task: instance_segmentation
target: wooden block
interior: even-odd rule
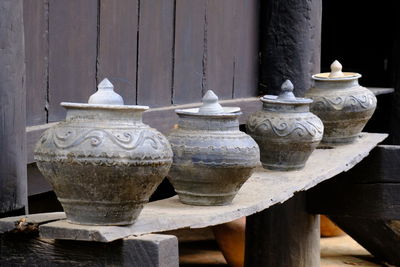
[[[396,266],[400,266],[400,257],[399,253],[400,249],[400,220],[381,220],[373,218],[360,218],[336,216],[330,216],[330,218],[354,239],[376,257],[380,260]]]
[[[346,216],[376,219],[384,219],[389,220],[396,219],[400,220],[400,183],[387,183],[365,184],[354,184],[338,183],[335,181],[328,181],[327,183],[316,187],[308,192],[308,210],[313,213],[340,216]]]
[[[156,267],[174,267],[179,266],[178,255],[178,243],[176,237],[167,235],[157,235],[155,234],[138,237],[130,237],[114,242],[106,244],[95,242],[85,242],[73,241],[40,239],[30,235],[12,234],[0,235],[0,266],[103,266]]]

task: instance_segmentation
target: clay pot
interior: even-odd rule
[[[213,226],[212,229],[216,240],[221,251],[229,266],[234,267],[244,267],[245,238],[246,216],[241,218],[233,221],[218,225]]]
[[[320,229],[321,237],[332,237],[345,235],[345,232],[344,232],[325,215],[320,215]]]
[[[89,104],[73,103],[61,103],[67,110],[66,120],[49,129],[42,136],[35,147],[35,159],[40,170],[52,186],[66,213],[67,219],[71,223],[95,225],[124,225],[134,223],[140,212],[150,196],[168,172],[172,161],[172,151],[166,138],[160,133],[142,122],[142,113],[149,107],[123,105],[123,100],[118,94],[114,93],[112,84],[106,79],[100,83],[98,92],[89,98]]]
[[[342,144],[354,142],[374,112],[377,104],[377,100],[374,94],[369,90],[359,85],[358,80],[362,75],[356,73],[342,72],[342,65],[336,60],[331,66],[331,72],[317,74],[312,76],[315,82],[314,86],[305,95],[314,100],[310,109],[314,113],[323,121],[325,129],[322,142],[326,144]]]
[[[255,141],[249,136],[243,132],[239,131],[239,124],[240,108],[222,107],[218,102],[218,98],[212,91],[208,91],[203,98],[203,105],[199,108],[175,110],[179,117],[178,127],[171,132],[168,137],[174,153],[173,163],[168,177],[183,203],[194,205],[227,205],[231,202],[242,185],[251,175],[255,167],[259,165],[259,149]]]
[[[302,169],[311,154],[318,145],[322,139],[324,126],[319,118],[309,111],[309,106],[313,100],[305,98],[296,98],[293,93],[293,84],[288,80],[282,84],[281,92],[279,96],[267,95],[259,99],[263,102],[262,110],[250,115],[247,122],[247,132],[259,144],[261,155],[261,162],[264,168],[274,170],[286,171]]]

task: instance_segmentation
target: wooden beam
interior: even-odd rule
[[[23,0],[5,0],[0,2],[0,107],[0,146],[1,150],[0,157],[0,217],[4,213],[16,210],[23,212],[23,208],[27,206],[26,149],[26,135],[25,131],[26,119],[26,94],[24,81],[25,79],[25,66],[23,12]]]
[[[348,234],[365,248],[378,259],[395,266],[400,266],[400,241],[399,243],[400,235],[400,221],[396,220],[388,220],[370,219],[350,217],[333,216],[329,216],[332,220],[344,230]]]
[[[41,239],[31,235],[23,234],[6,234],[0,236],[0,266],[101,266],[152,267],[176,267],[179,265],[178,248],[178,243],[175,236],[154,234],[137,237],[128,237],[118,241],[106,244],[95,242],[86,242],[59,240],[51,240]]]

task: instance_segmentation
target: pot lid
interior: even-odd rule
[[[360,74],[352,72],[342,72],[342,66],[340,62],[336,60],[330,65],[331,72],[323,73],[316,74],[312,76],[313,79],[318,80],[338,81],[343,80],[350,80],[360,78],[361,76]]]
[[[265,103],[280,104],[307,104],[312,103],[312,100],[307,98],[303,98],[297,97],[293,94],[294,87],[291,81],[290,80],[286,80],[282,85],[280,94],[278,96],[274,95],[266,95],[262,97],[261,96],[261,101]]]
[[[218,96],[211,90],[208,90],[204,96],[203,95],[202,102],[203,104],[198,108],[182,109],[178,109],[174,111],[178,114],[193,115],[204,116],[224,116],[235,115],[235,117],[239,111],[240,113],[240,107],[223,107],[219,104],[218,100]]]
[[[91,95],[88,100],[88,103],[80,103],[62,102],[61,106],[68,108],[94,109],[101,109],[130,110],[141,110],[143,111],[148,109],[148,106],[130,105],[125,105],[122,97],[114,91],[114,87],[112,83],[106,78],[98,84],[97,88],[98,88],[97,92]]]

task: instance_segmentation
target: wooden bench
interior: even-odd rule
[[[65,213],[51,213],[12,217],[0,219],[1,246],[0,251],[0,264],[30,265],[34,264],[54,266],[73,263],[79,265],[101,266],[108,265],[137,266],[178,266],[178,243],[175,236],[158,234],[164,231],[185,228],[201,228],[231,221],[248,215],[246,234],[246,266],[319,266],[319,216],[307,212],[305,192],[320,183],[350,169],[366,157],[373,148],[388,136],[384,134],[362,133],[355,144],[333,147],[322,147],[314,152],[303,170],[288,172],[281,172],[258,169],[244,185],[231,205],[226,206],[204,207],[186,205],[179,202],[178,196],[146,204],[136,224],[128,226],[87,226],[71,224],[65,221]]]

